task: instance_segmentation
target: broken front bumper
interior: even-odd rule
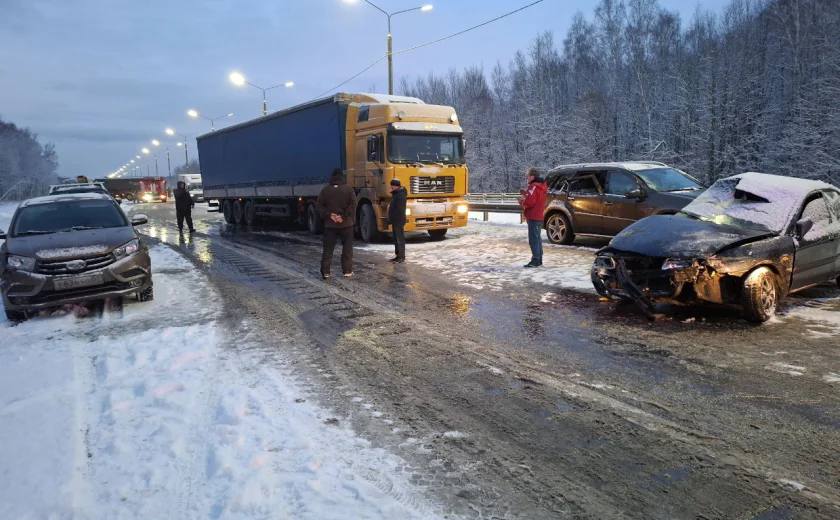
[[[6,270],[0,283],[4,307],[11,311],[26,311],[39,310],[69,304],[126,296],[146,289],[152,285],[151,262],[147,251],[142,250],[128,257],[118,260],[104,268],[85,272],[78,275],[49,275],[35,272]],[[89,277],[98,283],[73,288],[66,282],[75,276]]]

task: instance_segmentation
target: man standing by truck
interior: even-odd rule
[[[178,181],[177,187],[174,191],[174,197],[176,209],[176,215],[179,232],[183,232],[183,226],[185,218],[187,223],[189,232],[193,234],[194,230],[191,213],[194,203],[183,181]]]
[[[324,279],[330,278],[331,263],[336,243],[340,238],[342,245],[341,263],[344,277],[352,277],[353,237],[355,220],[356,196],[354,190],[346,184],[343,172],[339,169],[335,169],[330,177],[329,184],[322,189],[318,197],[316,205],[324,226],[323,250],[321,264],[321,274]]]
[[[391,201],[388,210],[389,221],[392,228],[392,232],[395,248],[395,256],[390,261],[402,264],[405,260],[405,239],[404,228],[406,221],[407,192],[401,185],[400,179],[391,179],[389,188],[391,195]]]

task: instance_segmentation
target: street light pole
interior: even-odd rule
[[[235,113],[228,113],[224,115],[213,117],[208,117],[194,109],[190,109],[186,112],[188,116],[194,118],[201,118],[210,121],[211,127],[211,131],[215,131],[215,121],[223,118],[232,117]],[[186,140],[185,143],[186,146]]]
[[[433,10],[433,5],[427,4],[413,8],[396,11],[390,13],[377,5],[370,0],[364,0],[365,2],[379,11],[387,17],[388,31],[386,41],[387,54],[388,72],[388,94],[393,96],[393,43],[391,25],[391,21],[392,17],[401,14],[414,11],[418,11],[427,12]]]
[[[228,79],[235,85],[240,87],[246,85],[256,88],[262,92],[262,115],[264,116],[268,114],[268,110],[266,93],[270,90],[283,86],[287,88],[290,88],[294,86],[294,81],[289,81],[268,87],[262,87],[249,81],[239,72],[231,72]]]

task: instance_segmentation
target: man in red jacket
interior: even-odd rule
[[[547,187],[536,168],[530,168],[527,173],[528,188],[522,191],[519,200],[524,212],[524,216],[527,222],[529,243],[532,253],[532,259],[524,267],[529,268],[542,266],[542,259],[543,253],[541,237],[546,199]]]

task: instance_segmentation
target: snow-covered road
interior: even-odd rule
[[[283,337],[273,345],[250,344],[248,324],[224,325],[220,298],[201,273],[170,248],[160,245],[152,249],[156,296],[153,303],[127,303],[122,312],[107,312],[100,318],[78,318],[72,315],[37,318],[16,326],[0,322],[0,513],[2,519],[53,518],[427,518],[436,516],[434,508],[409,484],[402,459],[372,446],[332,419],[331,412],[312,403],[304,382],[285,366]]]

